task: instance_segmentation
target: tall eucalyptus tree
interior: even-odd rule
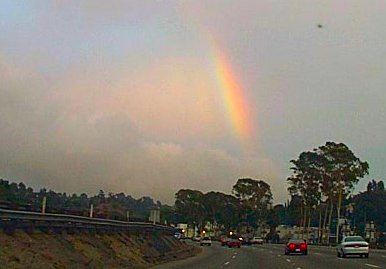
[[[244,219],[247,224],[247,226],[255,224],[260,224],[266,219],[268,211],[268,207],[272,204],[272,194],[269,183],[268,184],[262,180],[257,180],[249,178],[241,178],[243,179],[238,179],[237,183],[233,187],[232,193],[239,199],[242,210],[244,214]]]
[[[322,179],[322,171],[321,167],[322,161],[321,157],[315,152],[302,152],[297,160],[290,160],[293,166],[290,168],[294,173],[287,180],[291,186],[288,189],[292,196],[296,195],[300,196],[302,201],[300,205],[302,209],[300,209],[302,216],[301,218],[302,236],[304,236],[304,230],[306,226],[308,227],[307,232],[309,228],[312,215],[312,212],[321,201],[321,194],[320,187]]]
[[[361,178],[368,174],[369,167],[368,163],[359,159],[344,143],[326,142],[326,144],[319,147],[316,151],[319,155],[323,156],[327,162],[325,166],[325,185],[323,188],[331,201],[335,201],[335,205],[337,214],[337,221],[339,222],[341,215],[342,200],[346,198],[352,191]],[[336,224],[336,242],[339,243],[339,223]]]

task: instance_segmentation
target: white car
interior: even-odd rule
[[[344,258],[348,255],[359,255],[359,256],[368,258],[369,256],[369,244],[360,236],[347,236],[342,239],[341,243],[337,246],[337,256],[340,257]]]
[[[199,235],[197,235],[193,237],[192,240],[195,241],[200,241],[201,240],[201,236]]]
[[[250,241],[251,244],[263,244],[264,241],[263,238],[259,237],[253,237]]]
[[[175,238],[180,239],[182,238],[182,234],[178,233],[175,233],[174,236]]]
[[[200,242],[200,244],[201,246],[206,245],[211,246],[211,244],[212,242],[210,237],[205,236],[205,237],[202,238]]]

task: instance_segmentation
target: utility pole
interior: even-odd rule
[[[339,175],[339,185],[338,196],[337,213],[337,218],[336,235],[336,242],[338,245],[339,241],[340,225],[340,223],[341,213],[340,215],[341,208],[343,187],[342,185],[341,178]]]

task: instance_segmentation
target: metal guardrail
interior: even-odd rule
[[[156,231],[173,234],[174,228],[172,227],[156,224],[141,222],[128,222],[115,220],[96,218],[92,218],[80,216],[48,213],[43,213],[24,211],[17,211],[4,209],[0,209],[0,228],[10,228],[12,229],[19,228],[73,228],[78,229],[93,230],[126,231],[142,231],[147,232]]]

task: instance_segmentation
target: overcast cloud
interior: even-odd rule
[[[37,189],[44,187],[62,192],[95,194],[100,189],[110,192],[123,192],[138,197],[148,195],[169,204],[174,202],[174,194],[181,188],[197,189],[205,192],[213,190],[229,193],[237,178],[248,177],[265,180],[272,186],[275,202],[284,202],[288,197],[285,180],[289,175],[289,160],[328,141],[344,142],[362,159],[370,163],[370,175],[359,184],[357,191],[363,189],[370,178],[383,179],[386,173],[386,58],[386,19],[386,1],[219,1],[99,1],[20,1],[6,0],[0,2],[0,177],[15,181],[21,181]],[[228,117],[213,68],[213,48],[210,40],[215,40],[230,62],[234,73],[242,86],[251,106],[254,148],[245,151],[242,139],[236,135]]]

